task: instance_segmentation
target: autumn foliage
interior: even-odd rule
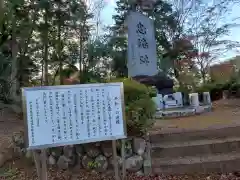
[[[80,83],[79,78],[79,72],[74,73],[72,76],[68,77],[70,78],[65,78],[64,81],[64,85],[68,85],[79,84]]]
[[[211,79],[217,82],[225,82],[229,80],[230,80],[233,75],[235,71],[235,66],[229,62],[224,62],[226,63],[217,64],[210,67],[210,73]]]

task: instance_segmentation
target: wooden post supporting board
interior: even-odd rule
[[[43,149],[41,152],[41,157],[42,163],[41,161],[42,165],[42,180],[47,180],[48,179],[47,164],[47,154],[46,149]]]
[[[126,165],[125,160],[126,162],[125,151],[125,139],[120,140],[122,141],[121,145],[122,143],[121,149],[122,163],[122,180],[125,180],[126,178]]]
[[[35,164],[38,178],[41,180],[41,158],[39,153],[35,150],[32,151]]]
[[[40,154],[37,150],[33,150],[33,155],[34,159],[37,172],[37,173],[39,180],[46,180],[48,179],[47,166],[47,157],[46,150],[44,149],[40,151],[42,152]]]
[[[115,180],[120,180],[119,171],[118,161],[117,156],[117,151],[116,140],[112,140],[113,155],[113,159],[114,167]]]

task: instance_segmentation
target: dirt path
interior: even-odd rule
[[[5,148],[9,146],[11,142],[12,136],[15,133],[13,132],[18,132],[22,130],[23,130],[23,120],[19,120],[17,116],[12,112],[6,109],[5,109],[0,112],[1,116],[0,114],[0,152],[2,152]]]
[[[153,129],[156,131],[158,130],[163,131],[170,131],[182,129],[200,129],[210,127],[223,126],[231,126],[235,124],[240,124],[240,100],[223,100],[216,102],[213,106],[215,111],[204,114],[197,116],[164,120],[157,120]],[[23,130],[23,120],[19,120],[19,118],[13,113],[7,110],[3,111],[5,112],[0,113],[0,152],[6,148],[10,145],[12,136],[14,132],[18,132]],[[35,171],[32,164],[28,165],[23,163],[25,161],[21,160],[10,162],[6,165],[3,173],[0,172],[0,180],[4,180],[8,179],[4,174],[8,174],[9,179],[24,180],[32,180],[37,179]],[[50,179],[58,180],[63,179],[63,180],[90,179],[100,180],[101,179],[107,180],[108,179],[114,179],[111,177],[100,177],[100,175],[93,176],[92,173],[88,174],[86,172],[80,173],[78,169],[78,178],[71,177],[72,174],[67,171],[61,172],[58,170],[49,170]],[[197,179],[204,180],[210,178],[205,176],[201,177],[192,177],[188,176],[180,177],[159,177],[155,176],[151,177],[143,177],[129,176],[128,179],[131,180],[139,179],[152,180],[172,179],[181,180],[186,179],[193,180]],[[213,175],[210,179],[214,180],[220,179],[221,174],[215,177]],[[236,176],[229,178],[226,175],[226,179],[236,179]]]
[[[168,119],[166,120],[162,119],[157,120],[153,129],[155,131],[157,130],[169,132],[169,131],[190,130],[195,130],[211,128],[222,127],[229,126],[240,125],[240,99],[234,99],[232,100],[221,100],[213,103],[213,111],[208,113],[203,114],[194,116],[177,118],[173,119]]]
[[[213,111],[211,112],[195,116],[177,118],[173,119],[161,120],[157,120],[153,129],[153,131],[177,131],[182,129],[185,130],[190,130],[210,128],[215,128],[218,126],[225,126],[240,125],[240,99],[234,99],[230,100],[221,100],[213,103]],[[19,120],[17,116],[8,109],[0,110],[0,152],[4,147],[8,147],[14,132],[18,132],[23,129],[23,120]]]

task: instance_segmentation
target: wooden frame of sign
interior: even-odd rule
[[[56,86],[48,86],[25,88],[22,89],[22,96],[25,127],[25,141],[28,150],[32,150],[38,175],[40,180],[47,180],[47,158],[46,149],[52,147],[89,143],[101,141],[111,140],[113,149],[114,167],[115,176],[116,180],[120,180],[119,173],[116,146],[116,140],[122,139],[122,153],[123,159],[122,178],[125,179],[126,170],[125,165],[125,143],[124,139],[127,137],[125,115],[124,95],[123,88],[123,83],[103,83],[99,84],[85,84]],[[39,152],[41,149],[41,155]]]

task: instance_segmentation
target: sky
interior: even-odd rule
[[[115,14],[116,0],[104,0],[106,1],[106,5],[101,14],[101,18],[102,24],[103,26],[107,26],[113,24],[114,22],[111,16]],[[226,21],[231,22],[235,19],[234,23],[238,23],[240,24],[240,5],[235,5],[230,13],[226,18]],[[225,36],[224,39],[230,39],[228,40],[236,41],[240,42],[240,26],[239,27],[233,28],[231,30],[229,34],[230,35]],[[240,55],[240,49],[239,47],[238,51],[229,51],[226,53],[221,55],[220,60],[220,61],[224,61],[225,60],[237,56],[235,55]]]
[[[113,16],[115,12],[116,2],[115,4],[116,0],[104,0],[106,1],[106,5],[101,15],[102,22],[106,25],[110,25],[113,24],[114,20],[113,22],[112,16],[112,14]]]
[[[233,22],[239,23],[240,25],[240,5],[235,5],[237,6],[234,6],[230,15],[228,16],[227,21],[231,22],[233,19],[237,19]],[[232,29],[231,30],[228,36],[224,37],[227,39],[229,39],[233,41],[237,41],[240,42],[240,26]],[[240,49],[239,47],[238,52],[235,51],[227,53],[228,54],[224,54],[222,58],[223,60],[226,59],[233,57],[237,56],[235,55],[240,55]]]

